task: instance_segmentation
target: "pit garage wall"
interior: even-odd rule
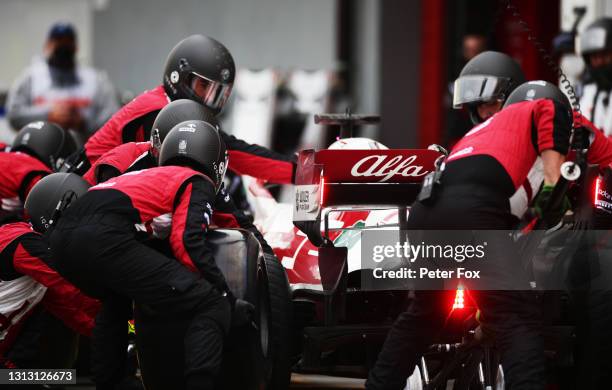
[[[398,148],[422,148],[432,143],[440,143],[444,126],[444,109],[443,104],[446,82],[446,57],[447,43],[445,38],[446,30],[446,0],[426,0],[420,1],[386,0],[381,3],[381,19],[380,110],[382,117],[380,140],[389,147]]]
[[[380,1],[380,111],[382,118],[380,137],[381,142],[392,148],[398,148],[417,147],[420,143],[419,138],[426,131],[430,131],[432,127],[422,125],[421,121],[422,109],[432,102],[421,99],[421,88],[427,84],[422,84],[424,79],[421,72],[422,22],[422,5],[440,0],[413,1],[396,0]],[[439,36],[432,39],[438,40]]]
[[[443,143],[447,126],[445,100],[449,100],[447,86],[457,75],[450,75],[451,57],[459,52],[454,34],[462,36],[467,32],[464,19],[468,7],[475,7],[470,1],[440,0],[423,0],[419,2],[394,1],[384,2],[382,13],[382,31],[383,41],[381,109],[383,116],[382,136],[393,146],[425,147],[432,143]],[[515,15],[507,11],[484,16],[478,22],[494,36],[494,46],[490,49],[504,52],[516,58],[529,80],[541,79],[556,82],[556,74],[546,63],[521,28]],[[511,0],[513,4],[530,27],[535,37],[549,50],[553,38],[559,31],[558,19],[551,19],[551,15],[560,15],[560,0]]]
[[[117,85],[136,93],[161,83],[163,64],[167,54],[176,42],[190,34],[201,33],[219,39],[231,50],[239,67],[260,68],[273,66],[282,70],[286,70],[297,67],[305,69],[335,69],[335,32],[336,12],[335,1],[325,0],[160,0],[107,0],[106,6],[94,14],[94,60],[97,66],[106,69]]]
[[[528,40],[528,36],[518,22],[518,18],[509,11],[505,11],[500,15],[495,27],[495,38],[497,45],[496,49],[508,54],[517,60],[529,80],[543,79],[552,82],[556,82],[557,77],[554,71],[546,63],[533,44]],[[553,39],[560,31],[558,15],[560,15],[560,0],[512,0],[512,4],[516,7],[521,17],[528,25],[532,34],[542,45],[545,50],[550,54]]]

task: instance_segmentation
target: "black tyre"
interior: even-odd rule
[[[289,356],[289,329],[291,317],[291,306],[289,286],[286,274],[283,267],[274,256],[260,254],[259,243],[250,235],[246,247],[250,249],[257,248],[257,256],[247,256],[246,267],[243,262],[241,266],[248,274],[242,292],[239,296],[255,305],[256,309],[255,321],[257,328],[247,327],[240,329],[233,329],[227,343],[223,372],[221,378],[225,389],[249,389],[284,390],[289,388],[291,372]],[[231,286],[244,279],[240,271],[224,269],[224,274],[229,275],[228,282],[233,291],[241,292],[240,287]]]
[[[249,301],[256,306],[255,322],[258,328],[249,326],[231,329],[224,346],[224,361],[216,388],[230,390],[288,390],[290,380],[289,343],[289,328],[291,316],[291,305],[289,287],[284,269],[278,260],[272,256],[263,256],[258,242],[250,233],[240,230],[218,230],[209,232],[209,240],[217,262],[224,274],[230,288],[238,298]],[[183,337],[189,322],[188,317],[153,317],[136,306],[135,312],[137,345],[142,376],[147,390],[179,389],[184,387],[183,373],[184,359]]]
[[[261,287],[260,298],[259,322],[261,329],[265,320],[269,331],[265,344],[263,334],[261,332],[262,346],[267,344],[267,349],[263,349],[265,358],[268,365],[266,368],[268,389],[273,390],[281,390],[288,389],[291,375],[290,350],[290,339],[291,305],[289,285],[284,268],[277,258],[265,255],[258,271],[259,283]],[[263,304],[267,299],[267,307]]]

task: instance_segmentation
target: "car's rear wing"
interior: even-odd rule
[[[374,150],[343,150],[307,150],[300,153],[296,172],[295,203],[293,218],[295,226],[307,235],[308,239],[318,248],[318,264],[323,288],[326,325],[333,325],[344,317],[345,298],[348,276],[348,248],[344,246],[335,247],[330,238],[329,213],[336,211],[379,210],[383,207],[398,210],[398,229],[406,229],[406,208],[416,200],[425,176],[435,169],[435,162],[441,155],[438,151],[416,149]],[[322,213],[325,223],[322,235],[321,228]]]
[[[323,150],[319,151],[309,150],[300,152],[296,174],[296,186],[294,216],[293,221],[313,221],[319,219],[321,210],[326,207],[349,206],[408,206],[416,200],[422,181],[427,174],[435,169],[433,164],[441,154],[435,151],[418,149],[397,149],[385,150]]]

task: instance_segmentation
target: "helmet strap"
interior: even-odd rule
[[[77,197],[75,191],[67,191],[58,202],[58,203],[49,220],[49,227],[51,227],[55,224],[56,220],[60,218],[62,213]]]
[[[471,121],[473,125],[477,125],[483,122],[478,113],[477,105],[471,104],[467,106],[467,110]]]
[[[151,135],[151,143],[154,150],[154,154],[157,156],[160,152],[162,143],[160,137],[159,132],[160,131],[156,128],[152,130]]]

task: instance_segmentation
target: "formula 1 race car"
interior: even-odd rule
[[[284,267],[289,281],[293,313],[291,332],[291,369],[295,372],[363,377],[374,362],[393,320],[405,307],[409,292],[396,290],[366,291],[361,290],[361,278],[366,270],[362,269],[360,247],[361,232],[365,230],[405,230],[408,207],[417,199],[423,178],[434,169],[434,163],[442,154],[435,150],[389,149],[370,138],[340,138],[326,150],[301,152],[298,159],[294,204],[277,203],[260,183],[253,181],[247,184],[249,199],[256,216],[256,222]],[[346,127],[376,122],[377,116],[321,115],[317,119],[321,123],[343,126],[342,136],[347,136]],[[287,218],[292,214],[295,226]]]

